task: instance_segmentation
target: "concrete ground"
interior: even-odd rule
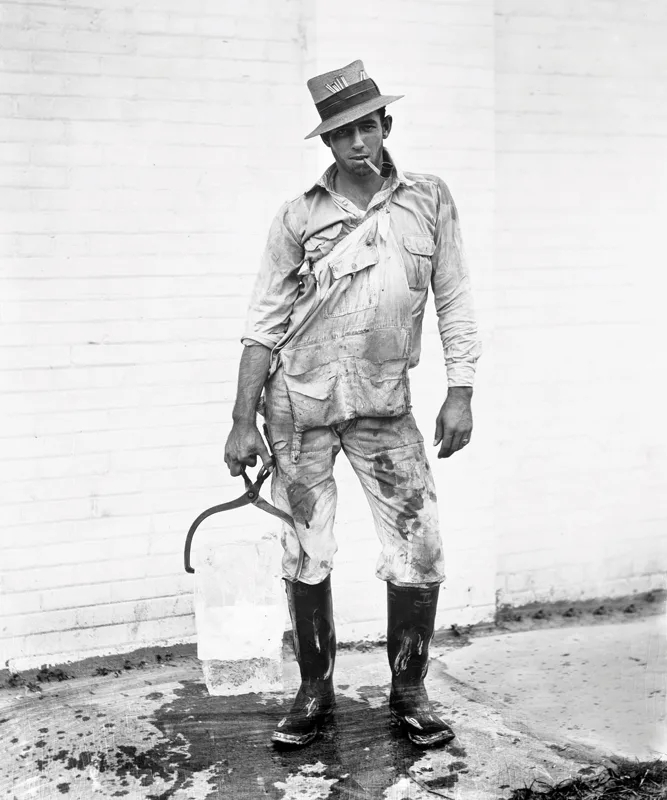
[[[117,662],[118,670],[101,660],[67,681],[58,670],[43,671],[40,684],[15,679],[0,692],[0,796],[18,800],[123,798],[134,800],[212,800],[220,798],[267,798],[303,800],[319,798],[386,798],[390,800],[425,800],[440,796],[464,800],[506,798],[515,790],[536,781],[556,782],[573,776],[592,775],[615,757],[650,759],[666,755],[665,722],[667,672],[665,617],[655,616],[633,621],[462,638],[461,646],[435,646],[427,684],[435,706],[457,731],[457,739],[440,750],[421,751],[406,741],[390,726],[387,705],[389,673],[383,648],[339,652],[337,663],[338,708],[335,720],[319,741],[298,752],[276,752],[269,743],[270,732],[290,702],[297,674],[294,662],[285,664],[285,693],[231,697],[208,697],[198,661],[187,651],[168,656],[154,653]]]

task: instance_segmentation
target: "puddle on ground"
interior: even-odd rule
[[[136,797],[139,790],[144,800],[179,800],[196,796],[202,800],[225,798],[274,798],[278,800],[354,799],[392,797],[391,786],[399,790],[406,780],[417,792],[440,791],[455,786],[459,772],[467,771],[465,750],[454,743],[440,749],[435,769],[427,752],[415,747],[391,725],[387,705],[376,701],[387,694],[384,687],[365,686],[362,693],[368,699],[338,696],[336,714],[319,739],[301,750],[276,750],[270,742],[270,734],[287,707],[277,695],[248,695],[236,697],[210,697],[204,685],[193,680],[175,688],[169,699],[144,720],[156,728],[155,735],[144,736],[145,744],[123,742],[120,736],[100,747],[99,738],[86,736],[73,746],[64,740],[57,748],[40,748],[38,771],[53,775],[56,767],[58,776],[55,797],[79,796],[76,789],[84,783],[105,797]]]
[[[194,683],[184,685],[179,698],[160,708],[153,721],[170,742],[179,737],[188,744],[189,759],[176,752],[169,757],[170,769],[183,773],[182,781],[187,781],[188,771],[212,770],[211,796],[288,798],[309,796],[308,785],[313,791],[313,797],[347,798],[376,797],[400,778],[409,774],[410,769],[425,753],[410,743],[391,725],[387,706],[338,695],[336,714],[318,740],[301,750],[276,750],[270,743],[271,731],[286,709],[277,698],[261,698],[261,704],[249,696],[234,698],[209,697],[203,685]],[[447,775],[421,774],[420,779],[427,787],[435,781],[441,787],[444,777],[451,786],[456,779],[456,770],[447,770]],[[449,751],[453,763],[465,770],[465,751],[454,744],[440,751]],[[364,687],[364,694],[374,699],[385,694],[384,687]]]

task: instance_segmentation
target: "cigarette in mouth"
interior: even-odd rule
[[[368,158],[364,158],[363,161],[379,176],[381,176],[381,172]]]

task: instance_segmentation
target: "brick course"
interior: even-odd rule
[[[509,603],[644,590],[659,584],[667,564],[659,540],[664,522],[664,443],[656,435],[658,369],[646,341],[663,330],[653,289],[659,269],[654,223],[664,203],[665,119],[655,108],[665,95],[664,12],[658,0],[581,6],[502,0],[481,0],[373,4],[260,0],[240,6],[215,1],[133,0],[120,9],[98,0],[74,4],[2,2],[0,108],[0,381],[0,479],[3,485],[2,590],[0,662],[14,668],[192,639],[192,578],[182,571],[181,550],[187,525],[202,508],[241,492],[221,460],[233,401],[245,308],[270,220],[280,204],[304,190],[329,162],[326,147],[302,139],[318,120],[305,90],[305,78],[361,56],[383,90],[407,95],[391,109],[396,122],[388,147],[404,169],[437,173],[447,181],[459,206],[485,346],[475,395],[475,442],[453,460],[435,464],[449,574],[438,621],[465,624],[492,618],[497,598]],[[383,633],[385,589],[373,577],[377,543],[363,495],[342,456],[339,468],[339,551],[334,586],[340,640]],[[412,378],[416,414],[428,444],[446,383],[433,312],[426,324],[422,363]],[[269,525],[254,509],[211,522],[203,541],[243,536]],[[645,388],[637,412],[637,385]]]

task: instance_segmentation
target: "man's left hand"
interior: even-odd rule
[[[447,458],[468,444],[471,437],[473,424],[471,407],[472,387],[449,387],[447,397],[441,408],[436,420],[434,447],[441,443],[437,458]]]

